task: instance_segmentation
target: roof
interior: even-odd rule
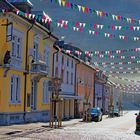
[[[15,14],[14,10],[15,12],[17,8],[8,1],[20,1],[18,0],[1,0],[0,4],[1,6],[0,5],[1,11],[3,9],[7,9],[13,11],[12,13]],[[50,32],[45,26],[38,22],[34,22],[35,25],[46,32],[48,32],[49,35],[55,39],[58,40],[58,37],[57,37],[51,33]],[[33,21],[30,19],[24,17],[16,14],[16,16],[18,16],[25,20],[31,24],[33,24]]]
[[[87,66],[93,70],[96,71],[96,69],[92,66],[85,63],[87,62],[85,62],[79,58],[72,54],[70,54],[66,53],[63,49],[59,48],[58,44],[57,47],[55,44],[54,48],[58,50],[62,49],[61,50],[61,51],[64,55],[65,54],[70,57],[78,61],[80,62],[78,63],[81,63]]]

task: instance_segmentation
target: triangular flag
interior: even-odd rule
[[[99,11],[96,11],[97,16],[99,16]]]
[[[86,25],[86,23],[83,23],[83,29]]]
[[[115,26],[115,30],[119,29],[118,28],[118,26]]]
[[[122,39],[122,37],[123,36],[119,35],[119,38]]]
[[[65,21],[66,26],[68,23],[68,21]]]
[[[79,4],[78,7],[79,11],[81,11],[81,6]]]
[[[102,11],[99,12],[100,17],[104,16],[103,15]]]
[[[135,31],[137,27],[134,26],[133,29]]]
[[[85,7],[83,5],[82,8],[83,14],[85,11]]]
[[[73,27],[74,32],[76,29],[76,27]]]
[[[93,33],[91,32],[93,31],[89,30],[89,34]]]
[[[62,5],[65,6],[66,1],[64,0],[62,0]]]
[[[79,23],[80,27],[82,26],[82,23]]]
[[[60,25],[60,23],[57,23],[58,28]]]
[[[122,27],[121,26],[117,27],[119,28],[120,31]]]
[[[100,26],[101,25],[97,25],[98,30]]]
[[[105,25],[100,25],[101,29],[103,29],[103,26]]]
[[[32,15],[33,14],[29,14],[29,19],[31,19]]]
[[[59,5],[61,6],[61,0],[58,0]]]
[[[92,31],[93,36],[95,33],[95,31]]]
[[[63,24],[60,24],[61,28],[63,27]]]
[[[139,25],[137,28],[137,31],[139,31],[140,29]]]
[[[32,15],[33,19],[35,18],[35,14]]]
[[[115,20],[115,15],[112,15],[113,20]]]

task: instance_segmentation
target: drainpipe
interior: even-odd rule
[[[74,88],[75,92],[75,96],[78,92],[78,86],[76,80],[77,82],[76,76],[77,78],[77,67],[80,63],[79,59],[78,61],[75,65],[75,85],[74,83],[75,87],[75,90]],[[77,100],[74,100],[74,116],[77,117],[78,109],[77,111],[78,107],[77,104]]]
[[[54,77],[55,76],[54,71],[54,59],[55,53],[56,55],[59,51],[59,50],[55,45],[53,46],[56,50],[57,49],[53,54],[53,59],[52,72],[52,77]]]
[[[95,80],[96,75],[96,71],[95,70],[94,77],[94,100],[93,107],[95,107],[95,90],[96,78]]]
[[[27,76],[29,72],[29,68],[28,59],[28,52],[29,38],[29,32],[33,27],[34,23],[32,23],[32,24],[28,30],[27,29],[26,36],[26,50],[25,63],[25,70],[24,77],[25,75],[24,86],[24,114],[23,118],[25,122],[26,118],[25,120],[26,111],[26,102],[27,92],[26,94],[27,90],[26,87],[27,89]]]

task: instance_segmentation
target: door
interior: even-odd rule
[[[31,110],[36,110],[37,108],[37,81],[35,79],[33,82],[32,80],[32,84],[31,97]]]

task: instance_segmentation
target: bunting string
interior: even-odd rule
[[[125,65],[138,64],[140,63],[140,60],[138,60],[136,61],[123,62],[93,62],[93,64],[97,66],[98,65],[102,65],[100,66],[105,65]]]
[[[117,55],[106,54],[102,54],[98,53],[99,54],[93,54],[93,53],[89,51],[82,52],[75,50],[77,51],[68,50],[64,50],[68,53],[71,54],[75,53],[76,55],[80,55],[85,54],[87,56],[94,57],[103,58],[116,59],[139,59],[140,57],[140,56],[133,56],[135,55],[127,56],[121,56],[117,54]]]
[[[82,12],[88,14],[90,13],[91,14],[95,15],[99,17],[105,17],[110,18],[115,21],[120,21],[129,23],[133,24],[131,23],[135,24],[133,23],[138,24],[140,24],[140,20],[134,19],[136,18],[125,17],[120,15],[116,15],[112,13],[107,12],[93,9],[94,8],[85,7],[87,6],[80,5],[73,3],[70,2],[65,0],[50,0],[51,3],[54,4],[52,3],[59,5],[59,6],[68,8],[74,10],[78,10],[76,11]],[[39,0],[42,1],[47,1],[45,0]]]
[[[85,30],[85,29],[81,27],[82,28],[79,28],[75,26],[68,26],[64,23],[65,24],[61,23],[57,23],[53,21],[52,20],[52,24],[56,26],[57,27],[61,28],[66,29],[66,28],[71,29],[74,31],[80,32],[84,32],[84,31],[89,33],[89,35],[95,36],[99,36],[104,37],[109,39],[113,39],[116,38],[122,40],[127,40],[136,41],[140,41],[140,37],[138,36],[131,37],[126,35],[116,35],[111,33],[101,32],[102,31],[98,32],[100,31],[90,30]]]
[[[103,69],[103,71],[98,69],[98,71],[100,71],[103,75],[107,75],[109,77],[114,78],[118,80],[127,81],[125,82],[130,82],[130,86],[132,83],[139,84],[140,84],[140,81],[131,80],[126,78],[121,77],[116,75],[110,74],[110,72],[108,71],[104,71]]]
[[[76,22],[72,22],[65,20],[60,20],[62,19],[58,20],[55,20],[55,22],[62,24],[66,24],[68,26],[75,26],[79,28],[84,28],[89,29],[90,28],[103,30],[101,29],[110,29],[114,31],[121,31],[125,30],[136,31],[140,31],[140,26],[131,26],[133,25],[127,26],[115,25],[111,24],[113,25],[105,25],[101,24],[91,23],[90,24],[83,22],[85,23],[77,21]]]
[[[39,22],[41,22],[45,24],[52,24],[56,26],[57,27],[63,28],[64,29],[69,28],[73,30],[74,31],[84,32],[83,31],[85,30],[81,27],[82,28],[67,26],[67,24],[65,23],[61,23],[53,21],[51,18],[44,16],[36,16],[35,14],[25,13],[17,9],[16,10],[16,14],[20,16],[24,16],[25,18],[37,20]],[[121,35],[117,36],[113,34],[101,32],[90,30],[88,30],[89,35],[99,36],[103,36],[103,37],[111,39],[116,38],[120,39],[121,40],[126,40],[139,41],[140,39],[140,37],[130,37],[125,35]]]

